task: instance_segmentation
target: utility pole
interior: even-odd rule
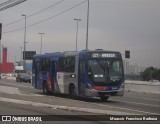
[[[21,51],[20,50],[21,56],[20,61],[24,60],[23,59],[23,52],[22,51],[23,47],[19,47]]]
[[[80,19],[75,19],[73,20],[77,21],[77,25],[76,36],[76,50],[77,52],[77,47],[78,35],[78,22],[82,20]]]
[[[41,43],[40,50],[40,54],[42,54],[42,35],[45,33],[39,33],[41,36]]]
[[[87,13],[87,27],[86,40],[86,50],[88,50],[88,34],[89,22],[89,0],[88,0],[88,4]]]
[[[26,15],[23,14],[21,15],[25,17],[25,24],[24,37],[24,52],[23,56],[24,62],[24,69],[25,71],[26,61],[25,57],[26,47]]]

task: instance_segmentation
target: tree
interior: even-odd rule
[[[147,68],[146,68],[142,74],[143,78],[144,81],[148,81],[153,79],[160,80],[160,69],[158,69],[153,67],[149,67]]]

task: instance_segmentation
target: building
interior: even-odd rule
[[[2,59],[2,63],[0,63],[0,73],[12,73],[14,69],[14,63],[7,62],[7,47],[3,47]]]
[[[132,79],[139,80],[143,77],[141,77],[141,73],[145,70],[145,67],[139,66],[137,64],[133,64],[135,65],[129,63],[127,60],[123,60],[124,70],[125,75],[126,79]]]

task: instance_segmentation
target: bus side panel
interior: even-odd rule
[[[64,78],[63,77],[64,87],[64,92],[65,94],[69,94],[69,87],[72,85],[74,85],[76,91],[76,95],[79,95],[78,90],[78,70],[79,66],[78,68],[79,60],[79,56],[75,55],[77,56],[73,55],[75,56],[68,56],[66,57],[71,57],[71,59],[75,61],[74,62],[73,64],[72,61],[69,67],[69,68],[73,68],[72,69],[68,71],[67,68],[65,71],[63,76]]]
[[[38,80],[38,87],[39,89],[43,89],[43,84],[44,82],[48,84],[47,85],[49,88],[48,83],[48,72],[46,71],[41,71],[39,74],[39,76],[37,76]]]
[[[78,56],[72,55],[73,56],[68,55],[70,56],[66,56],[64,62],[65,60],[64,68],[63,72],[57,72],[57,79],[59,88],[61,93],[68,94],[69,94],[69,88],[71,85],[75,87],[77,96],[78,94],[78,60],[79,62]]]
[[[85,72],[86,68],[85,57],[82,55],[80,55],[79,62],[78,78],[78,94],[81,96],[85,96],[85,88],[86,84],[84,83],[86,82],[85,79],[86,81],[85,76]]]
[[[57,80],[58,79],[57,75],[58,67],[58,60],[52,60],[50,70],[51,82],[52,92],[56,93],[60,93],[60,91]]]
[[[60,72],[57,72],[57,81],[60,92],[60,93],[64,93],[64,73]]]
[[[32,86],[36,88],[37,89],[38,89],[38,85],[39,71],[39,61],[35,59],[33,61],[32,74]]]
[[[36,72],[32,71],[32,86],[35,87],[35,73]]]

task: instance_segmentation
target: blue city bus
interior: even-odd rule
[[[101,49],[97,50],[92,50],[94,51],[85,50],[77,52],[78,51],[73,51],[52,53],[48,53],[40,55],[35,55],[33,58],[32,75],[32,84],[36,89],[40,89],[44,91],[42,92],[45,94],[53,93],[58,94],[67,94],[72,97],[78,96],[87,97],[100,97],[103,101],[107,100],[110,96],[123,96],[124,94],[124,74],[122,58],[120,52],[110,51],[99,50]]]

